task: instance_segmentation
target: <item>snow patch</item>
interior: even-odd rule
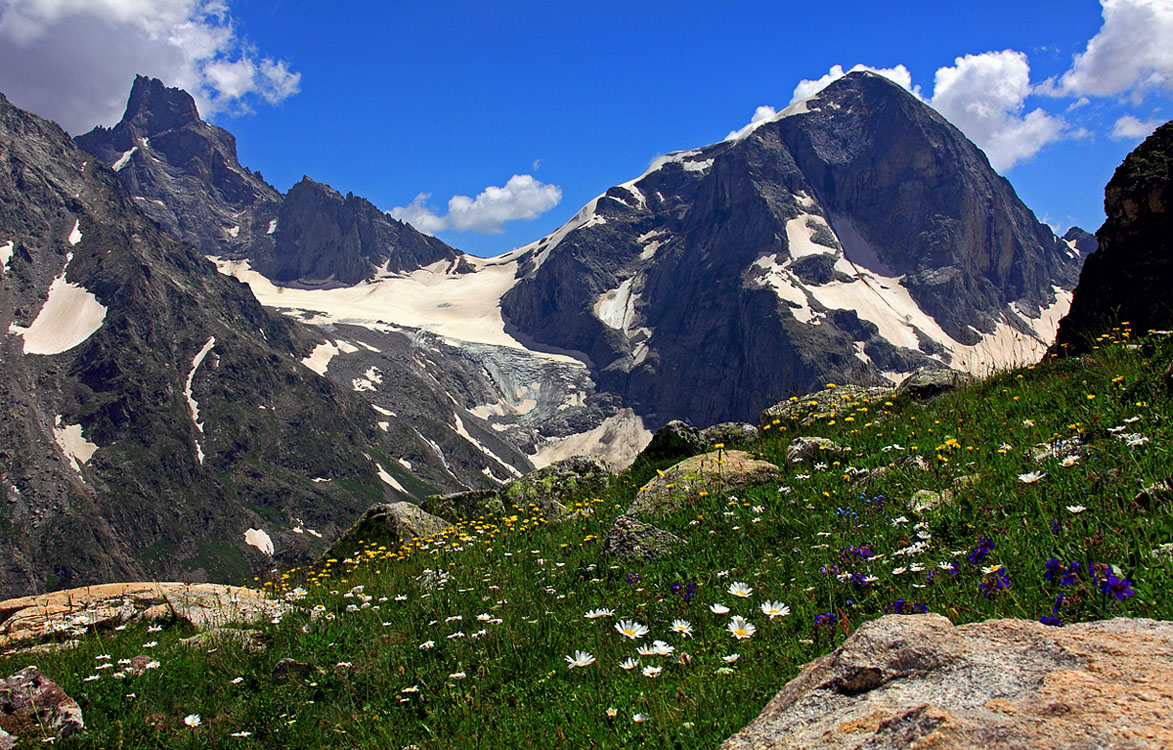
[[[83,434],[81,425],[62,425],[62,418],[59,414],[55,419],[53,434],[55,441],[76,472],[81,473],[81,465],[88,463],[98,446],[86,440]]]
[[[129,164],[132,157],[138,150],[138,146],[134,146],[130,150],[123,152],[121,156],[111,165],[111,169],[117,172],[120,171]]]
[[[635,319],[636,315],[635,306],[639,299],[638,293],[632,294],[632,286],[637,277],[632,277],[625,280],[616,288],[604,293],[597,299],[593,309],[596,318],[611,328],[625,332],[629,330]]]
[[[274,548],[273,543],[270,537],[264,530],[249,528],[244,534],[245,543],[257,549],[266,555],[271,557],[274,553]]]
[[[376,424],[382,431],[386,432],[390,432],[390,422],[384,421],[380,421]]]
[[[815,313],[810,306],[808,297],[801,282],[780,262],[777,253],[757,258],[751,266],[765,272],[759,276],[760,282],[773,289],[778,299],[791,304],[787,305],[792,315],[801,323],[811,323],[815,317]]]
[[[377,472],[379,477],[384,483],[405,494],[409,494],[403,486],[390,474],[383,468],[380,464],[376,463]]]
[[[383,384],[383,377],[378,368],[372,366],[364,373],[364,377],[352,379],[352,384],[353,388],[356,392],[371,391],[377,391],[377,385]]]
[[[70,233],[68,241],[71,246],[76,246],[82,239],[82,233],[80,230],[80,220],[75,220],[75,224]]]
[[[69,253],[61,274],[52,280],[48,293],[48,297],[35,319],[27,328],[11,322],[8,333],[23,336],[23,351],[27,354],[59,354],[80,345],[101,327],[107,311],[97,298],[83,287],[66,281],[66,269],[73,256]]]
[[[816,255],[838,254],[836,250],[814,242],[813,238],[818,229],[824,227],[828,228],[825,221],[820,216],[809,214],[802,214],[797,217],[787,221],[785,228],[790,256],[794,259]]]
[[[395,417],[397,416],[395,412],[386,409],[375,404],[372,404],[372,408],[377,412],[385,416]]]
[[[277,228],[278,223],[278,219],[272,219],[269,223],[268,228],[266,233],[270,235],[274,234]]]
[[[453,414],[455,424],[453,429],[460,435],[475,446],[486,455],[490,457],[514,476],[521,476],[521,472],[513,466],[507,463],[499,457],[468,432],[458,414]]]
[[[329,364],[333,357],[340,353],[341,349],[334,342],[327,341],[318,345],[311,353],[300,361],[301,364],[321,376],[325,376]]]
[[[233,238],[237,238],[239,234],[240,229],[239,225],[230,228],[225,231],[229,236]]]
[[[593,455],[599,456],[612,471],[621,471],[631,465],[639,453],[651,440],[652,434],[644,425],[643,420],[630,409],[623,409],[589,431],[553,440],[543,446],[530,458],[536,468],[542,468],[556,461],[576,456]]]
[[[404,458],[397,459],[398,463],[406,469],[406,470],[411,471],[412,469],[412,463]]]
[[[192,389],[194,377],[198,369],[215,344],[215,337],[210,337],[192,361],[192,366],[185,384],[185,395],[194,425],[200,433],[204,433],[204,426],[199,420],[199,406],[193,395]],[[197,441],[197,449],[201,448]],[[200,453],[202,464],[202,449]]]
[[[703,172],[713,167],[714,159],[711,158],[703,161],[688,161],[682,162],[682,168],[687,171],[696,172]]]
[[[340,352],[344,354],[350,354],[359,351],[358,347],[346,341],[340,340],[336,342]]]
[[[14,253],[14,241],[11,240],[0,246],[0,267],[1,265],[6,273],[8,270],[9,263]]]

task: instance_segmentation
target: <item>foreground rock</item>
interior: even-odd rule
[[[780,479],[782,474],[776,465],[754,458],[750,454],[740,451],[728,451],[720,450],[692,457],[669,468],[642,488],[626,512],[627,516],[662,516],[686,507],[699,498],[702,491],[711,494],[718,491],[737,492],[747,487]]]
[[[111,628],[134,621],[181,620],[202,631],[228,625],[266,622],[284,611],[283,603],[266,599],[259,591],[239,587],[211,584],[190,584],[175,582],[133,582],[92,586],[9,600],[0,603],[0,652],[98,629]]]
[[[829,439],[815,436],[809,437],[799,437],[793,440],[787,448],[786,453],[787,462],[798,463],[806,461],[819,460],[850,454],[851,449],[840,445]]]
[[[80,732],[84,727],[82,712],[76,701],[67,695],[61,687],[38,671],[35,667],[30,666],[8,677],[0,687],[0,729],[3,733],[20,736],[31,735],[43,735],[47,738],[65,738]],[[0,737],[0,742],[10,741],[8,737]]]
[[[570,498],[601,494],[606,488],[611,479],[610,471],[602,460],[593,456],[582,456],[562,460],[514,480],[501,490],[501,496],[507,506],[515,505],[524,510],[530,503],[539,507],[548,520],[556,520],[570,513],[572,509],[566,505]]]
[[[882,401],[895,395],[895,389],[883,387],[866,387],[850,385],[844,385],[807,394],[772,406],[763,411],[760,421],[763,426],[777,420],[781,422],[797,421],[803,426],[808,426],[821,419],[833,418],[844,412],[852,411],[860,406],[874,404]]]
[[[676,546],[683,544],[683,540],[675,535],[634,518],[625,515],[617,517],[604,540],[604,553],[620,558],[647,561],[658,559],[670,554]]]
[[[451,526],[448,521],[428,513],[412,503],[398,502],[387,504],[377,504],[367,509],[362,515],[323,555],[323,559],[340,559],[367,545],[383,546],[392,551],[414,538],[429,537]]]
[[[777,748],[893,750],[912,747],[963,749],[1058,747],[1067,748],[1162,748],[1173,746],[1173,623],[1125,618],[1053,628],[1025,620],[994,620],[957,627],[938,615],[890,616],[863,625],[837,650],[812,662],[772,700],[758,718],[720,746],[725,750]]]

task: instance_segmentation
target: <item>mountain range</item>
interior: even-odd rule
[[[829,382],[892,383],[919,367],[980,372],[1040,358],[1067,308],[1092,237],[1074,229],[1062,240],[1034,217],[976,147],[932,109],[887,79],[860,71],[723,142],[660,157],[641,176],[603,192],[550,236],[494,258],[471,257],[386,215],[368,201],[305,178],[283,194],[239,163],[232,134],[201,119],[190,95],[149,78],[136,78],[122,121],[71,140],[54,125],[2,102],[0,227],[5,377],[0,387],[6,522],[3,591],[22,592],[130,576],[242,578],[281,560],[306,559],[371,502],[498,485],[561,457],[599,452],[617,469],[630,461],[661,425],[678,418],[699,425],[754,419],[762,407]]]

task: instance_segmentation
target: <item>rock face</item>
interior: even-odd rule
[[[13,735],[41,735],[52,737],[65,738],[78,733],[85,728],[81,709],[75,700],[67,695],[59,685],[38,671],[36,667],[29,666],[8,677],[0,687],[0,730]]]
[[[753,417],[773,399],[829,381],[881,385],[921,366],[981,370],[991,358],[1024,359],[1033,345],[1047,344],[1079,272],[1080,257],[1036,219],[971,142],[930,108],[884,77],[854,72],[737,138],[660,158],[647,173],[596,198],[556,233],[522,249],[518,280],[501,299],[506,320],[537,343],[584,353],[598,370],[600,390],[617,392],[654,429],[675,418],[699,425]],[[1018,335],[1030,342],[1011,352]]]
[[[243,580],[272,566],[274,560],[245,543],[246,529],[261,529],[272,539],[278,563],[312,559],[327,545],[323,538],[292,531],[307,526],[328,539],[374,502],[407,496],[382,479],[375,455],[399,455],[390,432],[378,428],[377,415],[353,390],[340,388],[298,363],[313,349],[318,336],[291,319],[265,310],[243,286],[218,274],[206,258],[167,235],[138,210],[115,173],[78,149],[60,127],[15,108],[0,96],[0,245],[13,248],[0,267],[0,363],[0,517],[6,530],[0,548],[0,595],[16,595],[113,580]],[[415,464],[413,486],[420,495],[462,487],[406,424],[397,435],[426,449],[432,460]],[[407,472],[398,463],[384,467],[388,477],[409,485]]]
[[[939,615],[890,616],[862,625],[839,649],[812,662],[775,697],[756,720],[721,745],[722,750],[781,748],[894,750],[911,747],[986,748],[996,747],[1131,748],[1173,747],[1173,687],[1167,677],[1173,673],[1173,622],[1119,619],[1052,628],[1028,621],[995,620],[956,627]]]
[[[1129,155],[1115,172],[1105,191],[1106,222],[1097,232],[1098,249],[1088,257],[1068,315],[1061,321],[1053,352],[1082,353],[1090,350],[1095,337],[1127,322],[1135,333],[1143,333],[1151,329],[1166,330],[1173,328],[1173,305],[1170,294],[1173,284],[1173,234],[1170,230],[1170,212],[1173,208],[1173,125],[1173,120],[1160,127]]]

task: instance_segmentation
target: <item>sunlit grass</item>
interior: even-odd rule
[[[835,647],[862,622],[890,613],[940,612],[958,624],[1002,616],[1065,624],[1119,615],[1173,619],[1173,561],[1152,551],[1173,541],[1173,496],[1140,491],[1173,475],[1164,370],[1173,356],[1173,343],[1162,337],[1132,342],[1121,330],[1101,340],[1095,355],[1006,372],[925,403],[899,398],[844,402],[809,426],[771,421],[751,450],[783,467],[784,480],[731,495],[717,488],[655,523],[686,541],[671,557],[636,565],[601,556],[605,531],[663,464],[634,466],[597,497],[580,498],[571,521],[548,523],[536,507],[511,507],[503,518],[482,518],[393,549],[371,541],[348,557],[285,573],[258,585],[291,605],[280,620],[258,628],[267,646],[256,654],[226,642],[208,653],[179,644],[183,627],[87,634],[77,650],[32,659],[81,703],[89,729],[63,747],[549,747],[712,747],[749,721],[803,664]],[[789,466],[784,449],[798,435],[823,436],[851,449],[849,454]],[[270,678],[274,664],[284,657],[312,665],[310,676],[276,686]],[[159,660],[159,668],[119,680],[119,661],[144,653]],[[31,661],[13,656],[2,665],[9,673]],[[200,714],[199,726],[184,724],[189,714]]]

